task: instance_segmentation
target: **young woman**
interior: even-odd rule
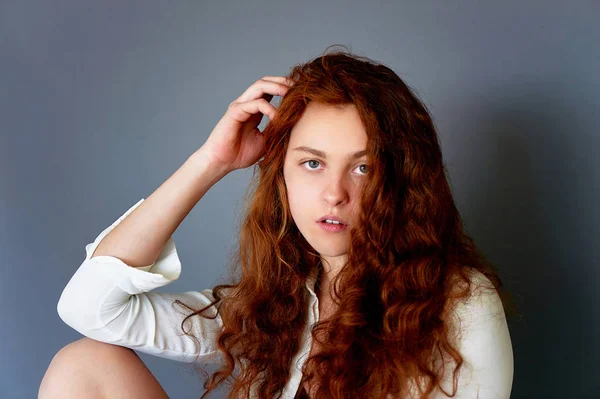
[[[146,199],[141,199],[86,247],[86,258],[64,290],[57,309],[64,322],[92,340],[193,364],[197,367],[212,362],[221,366],[206,383],[203,398],[223,382],[231,381],[230,398],[246,397],[263,398],[509,398],[513,379],[513,352],[504,310],[505,297],[496,269],[484,259],[464,229],[450,189],[435,128],[425,106],[391,68],[343,50],[332,51],[293,68],[287,77],[266,76],[253,84],[231,104],[203,146],[194,153],[181,168]],[[182,269],[171,234],[210,187],[231,171],[256,165],[258,172],[243,220],[230,283],[199,292],[164,294],[152,291],[177,279]],[[117,386],[98,371],[89,371],[84,380],[109,396],[106,389]],[[49,372],[43,384],[58,386],[61,372]],[[262,133],[257,127],[264,114],[271,120]],[[269,103],[274,95],[283,97],[277,110]],[[129,390],[136,382],[126,372]]]

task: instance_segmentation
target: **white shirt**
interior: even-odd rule
[[[178,279],[181,273],[181,263],[171,236],[154,264],[143,267],[130,267],[118,258],[110,256],[91,257],[102,239],[145,199],[142,198],[96,237],[93,242],[85,245],[86,257],[64,289],[57,305],[57,312],[65,323],[86,337],[179,362],[193,363],[197,355],[196,363],[218,363],[222,359],[216,347],[217,332],[222,325],[220,315],[212,321],[198,316],[186,320],[185,329],[197,338],[199,343],[185,335],[180,329],[185,309],[172,303],[177,299],[196,309],[206,306],[213,300],[212,289],[174,294],[161,293],[153,291]],[[509,398],[513,379],[513,350],[503,307],[497,294],[488,294],[476,296],[458,308],[456,313],[460,319],[463,335],[458,348],[465,361],[461,370],[456,398]],[[314,291],[315,273],[306,282],[309,311],[300,351],[295,355],[290,378],[283,391],[283,398],[293,399],[300,386],[303,366],[308,356],[312,342],[310,327],[319,320],[318,299]],[[442,385],[447,392],[452,392],[451,374],[444,377]],[[436,390],[429,398],[447,398],[441,391]]]

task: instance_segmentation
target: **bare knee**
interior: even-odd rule
[[[87,338],[83,338],[67,345],[58,351],[52,360],[42,380],[38,394],[38,399],[55,398],[82,398],[99,399],[113,396],[117,393],[122,398],[146,397],[151,398],[168,398],[165,392],[149,370],[134,351],[128,348],[104,343]]]

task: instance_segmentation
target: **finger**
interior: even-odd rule
[[[230,107],[228,111],[235,120],[242,123],[247,121],[251,116],[256,114],[260,112],[264,115],[268,116],[271,120],[275,118],[276,112],[276,108],[263,98],[257,99],[241,103],[234,104]]]
[[[288,89],[288,87],[283,84],[277,82],[260,79],[249,87],[235,102],[245,102],[259,98],[267,96],[271,96],[268,101],[275,95],[284,96]]]
[[[241,96],[237,98],[234,102],[245,102],[256,99],[261,97],[265,94],[274,95],[284,96],[288,91],[289,87],[283,83],[278,82],[270,80],[260,79],[250,86]]]
[[[287,85],[288,86],[292,86],[294,85],[294,81],[285,76],[266,76],[262,78],[269,81],[272,81]]]

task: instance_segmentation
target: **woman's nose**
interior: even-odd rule
[[[346,183],[343,178],[338,177],[334,177],[327,182],[324,191],[324,198],[327,203],[333,206],[342,204],[348,202],[349,192]]]

